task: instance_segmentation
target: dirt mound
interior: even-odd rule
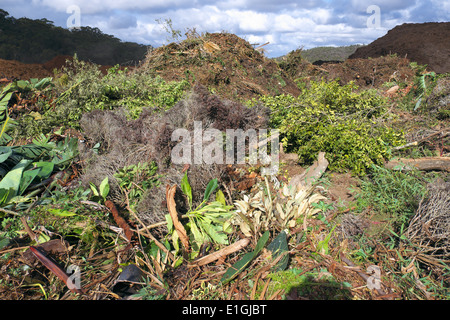
[[[405,82],[412,81],[415,76],[415,72],[409,65],[410,61],[407,59],[394,56],[382,56],[371,59],[349,59],[341,63],[326,63],[321,65],[320,74],[324,79],[329,80],[339,79],[342,84],[346,84],[350,81],[354,81],[360,88],[374,87],[378,87],[384,83],[393,81],[400,82]]]
[[[350,56],[349,59],[375,57],[384,56],[396,53],[400,56],[405,57],[420,64],[427,64],[429,68],[438,73],[443,73],[450,72],[450,47],[448,44],[450,37],[450,22],[444,22],[440,23],[403,24],[392,29],[387,34],[368,45],[357,49],[355,53]]]
[[[416,72],[410,66],[410,60],[396,56],[385,56],[368,59],[348,59],[343,62],[325,62],[319,65],[313,64],[301,58],[301,50],[290,52],[279,65],[294,79],[299,79],[307,84],[310,80],[319,81],[322,79],[326,81],[338,80],[343,85],[353,81],[361,88],[378,87],[384,83],[389,81],[406,82],[413,80]]]
[[[40,64],[26,64],[18,61],[12,60],[6,60],[0,59],[0,78],[6,78],[11,80],[14,79],[19,79],[28,80],[31,78],[42,78],[47,77],[53,74],[50,72]]]
[[[173,43],[155,49],[148,54],[141,68],[152,70],[166,80],[181,80],[186,79],[192,82],[199,82],[224,97],[234,99],[248,99],[263,94],[277,94],[288,93],[296,95],[300,92],[296,85],[274,61],[265,57],[262,53],[254,49],[251,44],[235,35],[227,33],[216,33],[206,34],[201,36],[195,33],[188,36],[186,40],[179,43]]]
[[[69,55],[58,55],[60,56],[56,56],[52,59],[46,62],[42,65],[44,68],[50,72],[53,72],[54,69],[60,69],[64,66],[66,65],[67,60],[72,61],[73,61],[73,57]]]

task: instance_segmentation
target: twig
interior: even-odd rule
[[[30,237],[33,240],[37,243],[39,243],[39,240],[37,235],[32,231],[27,222],[25,216],[21,216],[20,219],[27,233]]]
[[[161,243],[149,232],[147,230],[143,230],[147,232],[141,234],[147,237],[154,241],[155,244],[173,260],[174,260],[174,257],[172,253]],[[145,227],[145,225],[139,217],[131,208],[129,204],[129,201],[128,192],[125,192],[127,207],[127,209],[142,226]]]
[[[18,216],[21,216],[21,214],[14,211],[2,208],[0,208],[0,211],[6,213],[6,214],[10,214]]]
[[[375,288],[375,289],[382,299],[387,299],[391,300],[393,298],[389,296],[388,296],[386,292],[383,289],[379,288]],[[363,278],[366,282],[369,281],[369,276],[363,272],[355,269],[352,269],[352,271],[356,272],[359,276]],[[353,268],[357,267],[351,261],[345,257],[341,257],[342,261]]]
[[[250,297],[250,300],[254,300],[255,298],[256,291],[258,284],[260,276],[261,278],[261,273],[260,271],[257,275],[255,280],[253,286]]]
[[[131,241],[133,233],[132,232],[130,226],[126,223],[125,219],[120,216],[116,206],[115,205],[112,201],[106,199],[105,204],[107,208],[111,211],[114,219],[118,226],[121,227],[124,231],[125,235],[129,242]]]
[[[269,278],[265,284],[262,291],[260,295],[260,299],[258,300],[263,300],[266,292],[268,288],[269,282],[270,284],[271,279]]]
[[[399,146],[392,148],[392,151],[395,151],[403,149],[409,147],[418,145],[419,143],[429,139],[435,136],[440,135],[440,138],[443,138],[450,134],[450,128],[445,128],[444,130],[437,132],[420,139],[413,142],[411,142],[401,146]]]
[[[0,255],[2,255],[2,254],[18,250],[27,249],[30,247],[28,246],[24,246],[22,247],[17,247],[13,248],[0,251]]]
[[[250,238],[244,238],[222,249],[212,253],[195,261],[190,264],[190,266],[201,266],[212,262],[228,255],[232,253],[240,250],[247,246],[250,242]]]

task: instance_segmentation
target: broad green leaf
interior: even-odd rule
[[[205,242],[206,242],[205,239],[204,235],[202,233],[201,229],[199,229],[196,223],[196,221],[197,219],[190,217],[189,219],[190,221],[189,226],[192,233],[195,241],[199,246]]]
[[[0,101],[0,108],[6,110],[6,108],[14,92],[9,92],[5,94],[4,95]]]
[[[28,89],[30,89],[30,83],[28,81],[24,80],[20,80],[16,82],[17,86],[17,87],[23,90]]]
[[[89,184],[92,191],[94,195],[94,196],[99,197],[99,193],[95,185],[91,182]]]
[[[187,173],[186,171],[181,181],[181,188],[184,194],[188,197],[189,204],[191,207],[192,203],[192,192],[191,187],[188,180]]]
[[[221,279],[222,284],[226,284],[227,283],[233,279],[241,272],[242,272],[254,257],[254,252],[250,252],[245,254],[242,258],[230,267],[227,270]]]
[[[37,80],[39,79],[30,79],[30,81],[32,80],[36,80],[32,82],[33,86],[36,90],[41,90],[45,88],[46,87],[51,84],[52,78],[50,77],[46,77],[48,78],[44,78],[39,81]]]
[[[167,223],[167,227],[169,232],[172,233],[173,229],[173,222],[171,217],[170,214],[166,214],[165,217]]]
[[[39,172],[38,177],[40,180],[44,180],[48,178],[53,173],[55,165],[52,162],[43,161],[39,162],[33,163],[34,167],[42,169]]]
[[[9,242],[9,238],[1,238],[0,241],[0,250],[9,245],[10,241]]]
[[[177,253],[180,249],[179,241],[179,237],[177,232],[173,232],[172,235],[172,242],[175,250]]]
[[[12,189],[8,194],[7,200],[4,200],[6,204],[10,199],[18,194],[20,188],[20,184],[22,179],[22,175],[24,170],[31,162],[31,160],[23,159],[11,170],[10,170],[0,182],[0,189],[5,189],[7,190]]]
[[[106,177],[101,183],[99,187],[100,195],[105,199],[109,193],[110,188],[108,180],[108,177]]]
[[[48,153],[49,149],[49,148],[41,146],[38,146],[34,144],[28,144],[30,145],[15,146],[11,147],[13,151],[14,152],[22,156],[23,157],[30,159],[37,159],[42,156]]]
[[[247,253],[238,261],[230,267],[227,270],[223,276],[222,275],[221,281],[224,285],[230,281],[246,268],[246,267],[259,253],[264,247],[270,235],[268,230],[263,235],[258,241],[255,247],[254,251]]]
[[[208,184],[205,190],[204,197],[204,199],[202,200],[206,201],[208,200],[212,192],[216,189],[218,185],[218,181],[216,177],[215,179],[212,179]]]
[[[332,233],[333,233],[336,226],[335,224],[331,230],[329,234],[326,236],[324,240],[318,242],[317,249],[317,251],[321,252],[323,254],[327,254],[329,253],[328,249],[328,245],[329,241],[331,238]]]
[[[201,223],[201,226],[208,235],[215,243],[222,244],[228,244],[228,239],[227,235],[223,232],[222,227],[213,225],[208,223]]]
[[[281,271],[286,269],[288,262],[288,257],[287,253],[289,250],[287,242],[287,238],[286,234],[283,230],[268,246],[267,249],[272,252],[272,259],[274,260],[283,254],[284,255],[272,269],[273,272]]]
[[[22,179],[20,183],[20,189],[17,194],[20,195],[22,195],[35,178],[37,177],[42,169],[40,168],[32,168],[34,169],[24,171],[22,177]]]
[[[8,147],[0,146],[0,163],[4,162],[5,160],[9,158],[12,153],[12,151],[10,147]]]
[[[219,189],[216,193],[216,198],[215,200],[219,202],[223,205],[226,206],[226,200],[224,195],[222,191]]]

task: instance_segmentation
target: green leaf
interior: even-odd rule
[[[12,188],[7,189],[1,188],[0,191],[0,205],[4,205],[9,203],[9,202],[15,195],[15,190]]]
[[[1,123],[0,136],[0,141],[5,144],[6,141],[7,143],[10,139],[10,138],[6,133],[9,129],[15,122],[6,114],[6,116],[2,124]]]
[[[191,187],[188,180],[187,173],[186,171],[181,181],[181,188],[184,194],[188,197],[189,204],[191,207],[192,203],[192,192]]]
[[[190,221],[189,226],[192,233],[195,241],[199,246],[205,242],[207,242],[204,240],[206,240],[201,230],[197,225],[195,220],[198,220],[191,217],[189,219]]]
[[[3,203],[7,203],[12,198],[17,195],[20,189],[20,184],[22,179],[22,175],[24,170],[31,162],[31,160],[23,159],[11,170],[10,170],[0,182],[0,189],[10,190],[7,195],[6,199],[3,199]]]
[[[0,250],[9,245],[10,241],[9,242],[9,238],[1,238],[0,241]]]
[[[23,90],[28,89],[30,89],[30,83],[28,81],[24,80],[20,80],[16,82],[17,87]]]
[[[94,196],[99,197],[99,193],[95,185],[91,182],[89,184],[92,191],[94,195]]]
[[[48,78],[44,78],[39,81],[37,80],[39,79],[30,79],[30,81],[32,80],[36,80],[32,82],[33,85],[36,90],[41,90],[45,88],[46,87],[51,84],[52,78],[50,77],[46,77]],[[34,82],[36,81],[37,83]]]
[[[211,224],[207,223],[201,223],[201,227],[215,243],[222,244],[228,244],[228,239],[227,235],[223,232],[223,228],[219,226],[215,226]]]
[[[336,226],[336,225],[331,229],[330,233],[326,236],[324,240],[318,242],[317,251],[318,251],[324,254],[328,254],[329,253],[328,248],[328,244],[332,234]]]
[[[55,215],[62,217],[66,217],[75,216],[76,214],[76,213],[61,209],[48,209],[49,212]]]
[[[226,206],[226,200],[224,195],[222,191],[219,189],[216,193],[216,199],[215,199],[216,201],[221,203],[224,206]]]
[[[279,256],[283,254],[284,255],[272,269],[273,272],[281,271],[286,269],[288,262],[288,257],[287,253],[289,250],[287,242],[287,237],[286,233],[283,231],[268,245],[267,249],[272,252],[272,259],[276,260],[275,259]]]
[[[0,146],[0,163],[4,162],[5,160],[9,158],[12,153],[12,151],[10,147],[8,147]]]
[[[20,185],[20,189],[17,194],[18,195],[22,195],[35,178],[38,176],[41,170],[41,168],[34,168],[30,170],[28,170],[23,172],[22,179]]]
[[[222,275],[221,281],[224,285],[236,277],[239,273],[243,271],[246,267],[259,253],[264,247],[269,237],[269,231],[266,231],[263,235],[258,241],[255,247],[254,251],[247,253],[238,261],[229,268],[227,270],[223,276]]]
[[[208,200],[211,194],[218,186],[218,182],[217,178],[213,179],[208,183],[208,184],[205,190],[204,196],[203,200],[206,201]]]
[[[53,173],[55,165],[51,162],[43,161],[39,162],[35,162],[33,165],[37,168],[39,168],[41,169],[37,177],[41,180],[44,180],[48,178]]]
[[[100,194],[102,197],[102,198],[106,199],[106,198],[109,193],[110,188],[108,180],[108,177],[106,177],[101,183],[99,187]]]
[[[4,94],[1,100],[0,101],[0,108],[6,110],[6,108],[14,92],[7,92],[9,93],[4,93]],[[5,92],[5,91],[6,90],[2,91]]]

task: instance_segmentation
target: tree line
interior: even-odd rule
[[[100,29],[86,26],[74,29],[67,29],[53,25],[53,22],[46,19],[37,19],[21,18],[17,19],[11,16],[4,10],[0,9],[0,59],[15,60],[27,63],[43,63],[50,60],[58,55],[73,55],[76,53],[79,59],[84,60],[103,65],[133,65],[144,59],[145,55],[150,47],[148,46],[131,42],[124,42],[114,36],[103,33]]]

